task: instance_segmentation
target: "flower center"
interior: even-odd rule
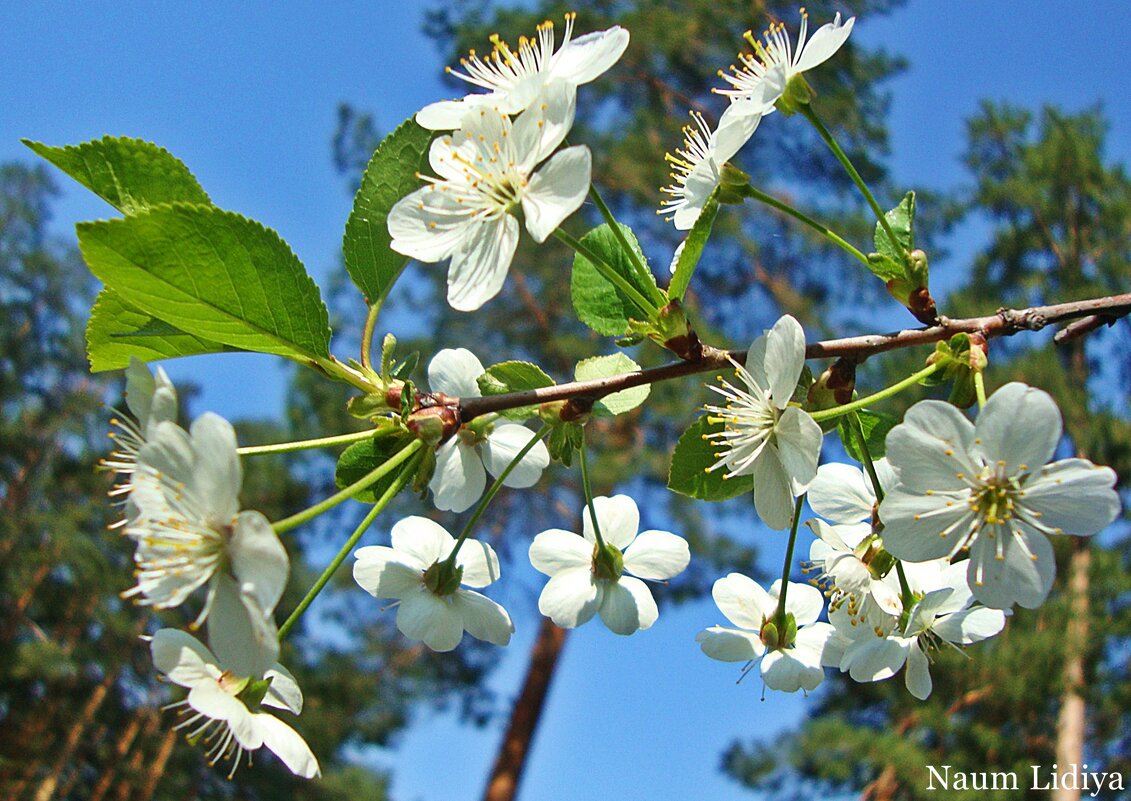
[[[592,564],[592,572],[599,579],[614,581],[618,580],[623,572],[624,566],[622,552],[616,547],[606,543],[604,549],[599,545],[594,545]]]
[[[997,525],[1005,523],[1014,517],[1015,498],[1020,490],[1014,478],[995,475],[983,480],[981,488],[971,495],[970,502],[971,510],[988,525]]]
[[[463,568],[445,560],[436,562],[424,571],[422,580],[426,588],[434,594],[442,598],[454,594],[459,588],[462,581]]]

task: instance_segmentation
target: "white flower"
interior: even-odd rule
[[[183,731],[191,744],[201,743],[211,765],[228,759],[232,763],[229,778],[234,775],[244,754],[265,746],[279,757],[293,774],[306,778],[321,776],[318,762],[306,743],[294,729],[274,716],[259,710],[264,706],[287,710],[297,715],[301,712],[303,700],[301,692],[292,675],[277,663],[264,672],[250,677],[234,671],[189,634],[173,629],[160,629],[149,642],[154,665],[172,682],[190,690],[185,700],[171,705],[182,718],[174,729]]]
[[[459,586],[486,587],[499,577],[499,561],[491,546],[473,539],[466,539],[459,549],[452,571],[445,571],[440,565],[450,556],[456,541],[443,527],[425,517],[411,516],[396,522],[391,531],[392,546],[367,546],[357,550],[353,573],[356,583],[375,597],[397,600],[396,626],[405,636],[422,642],[435,651],[451,651],[459,644],[465,630],[475,638],[503,646],[509,642],[514,626],[505,608],[479,593]]]
[[[665,155],[671,165],[673,184],[660,190],[672,198],[663,202],[657,214],[668,215],[677,230],[688,230],[693,226],[710,194],[719,186],[722,168],[752,136],[762,118],[760,113],[735,113],[732,106],[724,113],[716,130],[712,131],[701,113],[690,112],[696,127],[685,126],[683,130],[685,135],[684,148]]]
[[[1113,487],[1117,476],[1110,468],[1098,467],[1085,459],[1065,459],[1049,464],[1061,437],[1061,418],[1054,401],[1046,392],[1013,382],[993,393],[973,424],[949,403],[931,400],[916,403],[887,437],[887,456],[899,479],[880,506],[885,548],[898,558],[917,562],[953,556],[968,547],[968,581],[975,598],[987,606],[1004,609],[1016,603],[1029,609],[1041,605],[1055,577],[1055,558],[1048,534],[1092,535],[1111,523],[1120,512],[1119,498]]]
[[[834,21],[821,26],[807,41],[808,27],[808,14],[802,9],[802,20],[796,49],[794,50],[783,23],[774,23],[764,32],[762,41],[755,39],[749,30],[745,35],[755,52],[751,54],[739,54],[742,67],[732,67],[734,74],[729,75],[720,70],[719,75],[731,84],[732,88],[714,90],[730,97],[731,101],[749,103],[749,108],[763,114],[772,112],[777,101],[785,92],[790,80],[826,61],[846,42],[853,28],[855,17],[842,23],[840,13],[836,14]]]
[[[551,577],[539,596],[539,610],[561,628],[575,628],[598,614],[607,627],[616,634],[627,635],[651,627],[658,617],[658,610],[649,588],[641,579],[665,581],[681,573],[689,563],[690,555],[687,541],[671,532],[651,530],[638,533],[640,518],[636,502],[629,495],[593,498],[599,529],[607,549],[603,554],[597,543],[588,507],[583,512],[583,535],[559,529],[548,530],[536,535],[529,549],[529,556],[534,568]]]
[[[504,114],[513,115],[530,107],[550,84],[562,84],[573,97],[578,85],[590,82],[605,72],[620,58],[629,43],[629,32],[617,26],[572,39],[575,13],[565,15],[565,33],[561,47],[554,52],[555,37],[553,22],[547,20],[538,26],[536,38],[520,37],[517,53],[496,36],[492,38],[493,52],[483,60],[473,51],[461,63],[466,72],[447,69],[448,73],[487,90],[486,94],[471,94],[459,100],[432,103],[416,114],[416,121],[423,127],[434,130],[452,130],[460,125],[468,111],[488,107],[496,108]]]
[[[523,425],[483,419],[463,427],[437,450],[435,471],[429,484],[437,509],[461,512],[469,508],[482,496],[486,483],[486,472],[498,477],[535,435]],[[439,350],[428,367],[429,385],[433,391],[461,398],[480,397],[481,392],[476,379],[485,372],[481,363],[470,351],[461,348]],[[543,442],[537,442],[503,481],[505,487],[528,488],[537,483],[543,470],[549,465],[549,452]]]
[[[792,641],[779,645],[771,640],[768,648],[764,638],[771,639],[776,626],[764,631],[775,620],[782,581],[775,581],[768,592],[746,575],[732,573],[714,582],[712,595],[719,609],[735,627],[713,626],[699,633],[696,638],[706,656],[726,662],[753,662],[759,659],[762,677],[768,688],[788,692],[815,689],[823,679],[822,663],[826,644],[833,634],[833,626],[817,621],[823,608],[823,599],[819,590],[807,585],[789,582],[786,598],[786,613],[793,616],[797,631]]]
[[[835,611],[829,615],[838,630],[837,642],[832,648],[843,648],[838,666],[858,682],[867,682],[890,678],[906,664],[905,685],[914,697],[924,701],[932,691],[928,652],[946,643],[956,646],[971,644],[995,635],[1004,627],[1005,617],[1002,610],[972,605],[974,599],[965,580],[966,567],[961,562],[951,565],[943,559],[917,564],[904,564],[909,589],[918,600],[910,610],[905,627],[901,630],[899,625],[902,603],[895,615],[877,610],[871,611],[863,625],[846,619],[844,612]],[[894,570],[887,580],[898,594],[898,579]]]
[[[719,460],[709,470],[726,467],[727,477],[750,474],[753,478],[755,507],[762,520],[773,529],[785,529],[791,522],[795,498],[804,492],[816,475],[822,436],[820,426],[803,410],[789,404],[804,365],[805,345],[803,329],[793,317],[786,315],[779,319],[771,330],[754,341],[749,349],[745,367],[735,364],[736,373],[746,389],[736,387],[724,381],[722,387],[709,387],[726,399],[726,407],[706,406],[711,421],[718,420],[725,424],[724,430],[711,436],[712,441],[724,448],[716,455]]]
[[[519,224],[514,212],[521,207],[527,230],[541,244],[584,201],[590,184],[591,156],[587,146],[566,147],[534,171],[563,142],[574,117],[574,96],[558,84],[550,87],[540,101],[512,121],[495,107],[470,112],[457,131],[433,140],[429,154],[430,166],[439,178],[423,176],[428,185],[399,200],[387,217],[393,250],[428,263],[451,259],[448,275],[448,302],[456,310],[473,311],[500,292],[519,240]]]
[[[808,488],[807,501],[813,510],[837,524],[833,526],[820,519],[807,520],[807,525],[818,538],[810,548],[810,566],[821,571],[816,580],[829,597],[831,610],[845,604],[850,615],[863,615],[869,598],[886,611],[894,613],[899,610],[898,587],[894,590],[881,578],[892,565],[892,558],[882,550],[882,539],[873,536],[872,518],[876,501],[869,478],[857,467],[839,463],[827,463],[818,468],[817,475]],[[894,485],[894,474],[884,458],[873,463],[883,487]]]
[[[124,531],[138,543],[135,557],[137,585],[124,594],[159,609],[177,607],[196,589],[208,583],[207,597],[197,622],[209,620],[209,643],[223,663],[242,675],[259,675],[278,658],[278,639],[272,613],[285,587],[288,573],[288,556],[267,519],[259,511],[239,511],[238,495],[242,480],[234,430],[225,419],[207,412],[192,424],[191,435],[169,421],[159,424],[138,454],[132,496],[143,515]]]

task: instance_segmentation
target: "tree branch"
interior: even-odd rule
[[[1099,314],[1106,320],[1113,320],[1131,314],[1131,292],[1099,298],[1019,309],[1000,309],[993,315],[962,319],[940,318],[940,324],[931,327],[821,341],[806,347],[806,359],[848,357],[859,363],[873,354],[937,342],[959,333],[982,332],[987,339],[1015,334],[1021,331],[1038,331],[1049,325]],[[459,400],[460,419],[465,423],[481,415],[553,401],[580,398],[596,400],[614,392],[638,386],[728,367],[731,361],[744,365],[747,351],[727,351],[704,345],[702,358],[694,361],[682,361],[605,378],[571,382],[539,389]]]

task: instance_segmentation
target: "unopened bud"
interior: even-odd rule
[[[856,362],[846,357],[841,357],[828,367],[809,388],[806,405],[812,410],[818,410],[846,404],[851,402],[855,388]]]
[[[406,424],[411,432],[431,447],[435,447],[448,439],[459,429],[460,421],[457,407],[444,405],[424,407],[413,411],[408,417]]]

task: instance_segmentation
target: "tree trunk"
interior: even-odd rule
[[[133,801],[149,801],[154,794],[157,784],[163,773],[177,739],[177,732],[170,727],[165,733],[159,745],[157,753],[146,770],[138,794],[134,796]]]
[[[72,762],[72,758],[84,734],[89,727],[106,698],[117,677],[117,669],[108,672],[103,680],[93,689],[87,702],[79,713],[78,718],[68,731],[62,747],[47,774],[34,793],[34,801],[49,801],[54,795],[63,773]]]
[[[1078,801],[1081,797],[1080,789],[1064,789],[1063,784],[1080,787],[1079,775],[1080,767],[1084,760],[1084,747],[1086,730],[1086,707],[1082,692],[1084,685],[1084,656],[1087,646],[1089,631],[1089,569],[1092,558],[1087,538],[1074,537],[1067,584],[1070,614],[1066,629],[1065,647],[1067,656],[1064,669],[1064,684],[1057,724],[1056,751],[1056,763],[1061,774],[1077,774],[1077,780],[1070,782],[1060,781],[1052,796],[1055,801]]]
[[[521,693],[513,708],[507,731],[502,742],[483,797],[484,801],[511,801],[515,798],[530,747],[565,640],[567,632],[553,624],[549,619],[543,618]]]
[[[140,729],[145,710],[142,708],[138,708],[115,744],[111,758],[104,767],[102,773],[91,792],[88,801],[102,801],[115,780],[119,768],[129,751]]]

